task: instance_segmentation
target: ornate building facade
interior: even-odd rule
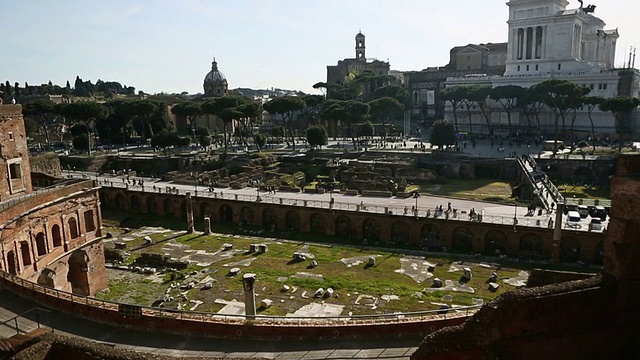
[[[455,47],[450,50],[450,60],[447,65],[440,67],[430,67],[420,71],[409,71],[403,73],[405,86],[409,93],[410,97],[405,109],[405,118],[413,124],[423,121],[431,122],[435,120],[444,118],[445,103],[440,98],[440,92],[444,89],[447,78],[452,77],[460,77],[472,74],[502,75],[505,70],[505,63],[507,55],[507,43],[489,43],[485,44],[471,44]]]
[[[595,7],[591,6],[568,9],[569,2],[565,0],[512,0],[507,3],[509,9],[507,54],[505,64],[506,69],[504,75],[491,75],[478,72],[476,76],[452,76],[447,79],[446,87],[478,85],[494,87],[512,85],[528,88],[543,81],[551,79],[567,80],[590,88],[589,96],[598,96],[606,98],[618,96],[638,97],[640,89],[640,74],[637,70],[628,68],[616,68],[614,63],[617,40],[619,36],[618,30],[605,29],[605,22],[593,14]],[[604,135],[615,133],[615,121],[609,112],[601,112],[596,109],[592,114],[597,134]],[[573,127],[576,133],[582,132],[586,134],[591,132],[591,125],[586,108],[578,111]],[[507,125],[507,115],[498,104],[489,101],[490,109],[490,120],[493,125]],[[540,132],[549,134],[555,119],[551,111],[543,111],[540,115]],[[487,130],[486,121],[478,109],[472,109],[472,123],[475,129]],[[525,115],[514,112],[511,116],[516,125],[524,127],[526,123]],[[445,110],[445,119],[453,120],[452,107],[447,106]],[[460,124],[460,131],[467,131],[464,124]],[[635,117],[633,128],[637,128]]]
[[[98,189],[92,180],[62,180],[53,186],[32,191],[30,167],[21,105],[0,105],[0,133],[2,178],[0,178],[0,271],[56,289],[83,295],[92,295],[107,288],[107,280],[102,243],[102,225]]]
[[[360,32],[355,37],[355,58],[347,58],[338,61],[337,65],[331,65],[327,66],[327,83],[343,85],[346,77],[353,73],[359,73],[366,70],[370,70],[377,75],[389,75],[390,71],[390,63],[374,59],[367,59],[366,52],[365,35]],[[331,97],[330,90],[328,89],[327,97]],[[365,91],[372,91],[375,89],[365,89]]]

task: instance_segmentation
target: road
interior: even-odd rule
[[[509,205],[428,195],[422,195],[417,198],[371,197],[346,195],[334,192],[325,194],[280,192],[273,194],[250,187],[240,189],[222,188],[210,192],[207,186],[181,184],[148,177],[130,177],[127,183],[127,175],[98,175],[94,172],[64,171],[64,176],[78,178],[97,179],[100,186],[124,188],[134,191],[164,193],[171,190],[175,193],[182,194],[189,192],[197,197],[235,199],[255,202],[258,194],[261,202],[280,203],[282,198],[283,204],[312,207],[329,208],[330,200],[334,199],[333,209],[342,210],[382,213],[391,211],[392,215],[412,217],[416,215],[412,209],[417,208],[418,217],[434,217],[435,208],[440,206],[446,211],[450,202],[452,208],[458,210],[455,218],[451,212],[447,219],[451,221],[470,222],[469,211],[474,208],[476,214],[482,214],[482,222],[509,225],[514,225],[514,217],[518,219],[517,226],[536,227],[549,227],[550,220],[555,221],[555,211],[531,215],[526,206]],[[571,230],[587,231],[590,218],[585,218],[582,222],[581,227]],[[447,218],[445,214],[441,214],[439,218]],[[143,186],[139,185],[139,180],[143,180]]]

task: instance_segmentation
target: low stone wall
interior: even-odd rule
[[[393,316],[376,321],[372,318],[335,321],[325,321],[318,319],[283,318],[279,320],[272,318],[266,319],[246,320],[242,317],[226,318],[222,315],[207,313],[184,312],[142,307],[138,316],[125,316],[119,309],[119,304],[75,295],[35,284],[0,271],[0,282],[4,288],[20,296],[53,309],[101,323],[167,333],[189,333],[218,338],[290,341],[379,339],[384,338],[419,338],[439,329],[460,324],[468,317],[463,314],[435,315],[422,317],[414,316]]]

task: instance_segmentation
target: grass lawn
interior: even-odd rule
[[[446,196],[464,199],[485,201],[502,202],[507,201],[511,196],[511,186],[508,182],[491,179],[448,179],[446,183],[442,184],[427,184],[419,186],[421,193],[430,194],[437,196]]]

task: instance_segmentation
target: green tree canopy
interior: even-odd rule
[[[264,104],[264,109],[271,114],[280,114],[286,127],[287,127],[294,151],[295,151],[295,140],[292,123],[293,121],[294,113],[300,112],[305,108],[306,104],[302,98],[293,96],[284,96],[275,98]]]
[[[449,146],[454,145],[456,140],[455,130],[452,124],[444,120],[439,120],[434,122],[431,134],[430,143],[441,148]]]
[[[600,102],[599,107],[601,111],[611,112],[615,119],[616,132],[619,134],[619,151],[621,153],[625,134],[633,133],[632,124],[632,118],[630,114],[640,106],[640,99],[624,96],[619,96],[614,98],[602,99]]]
[[[328,145],[328,139],[327,132],[325,128],[321,126],[312,126],[307,129],[306,135],[307,141],[312,150],[314,150],[324,145]]]

